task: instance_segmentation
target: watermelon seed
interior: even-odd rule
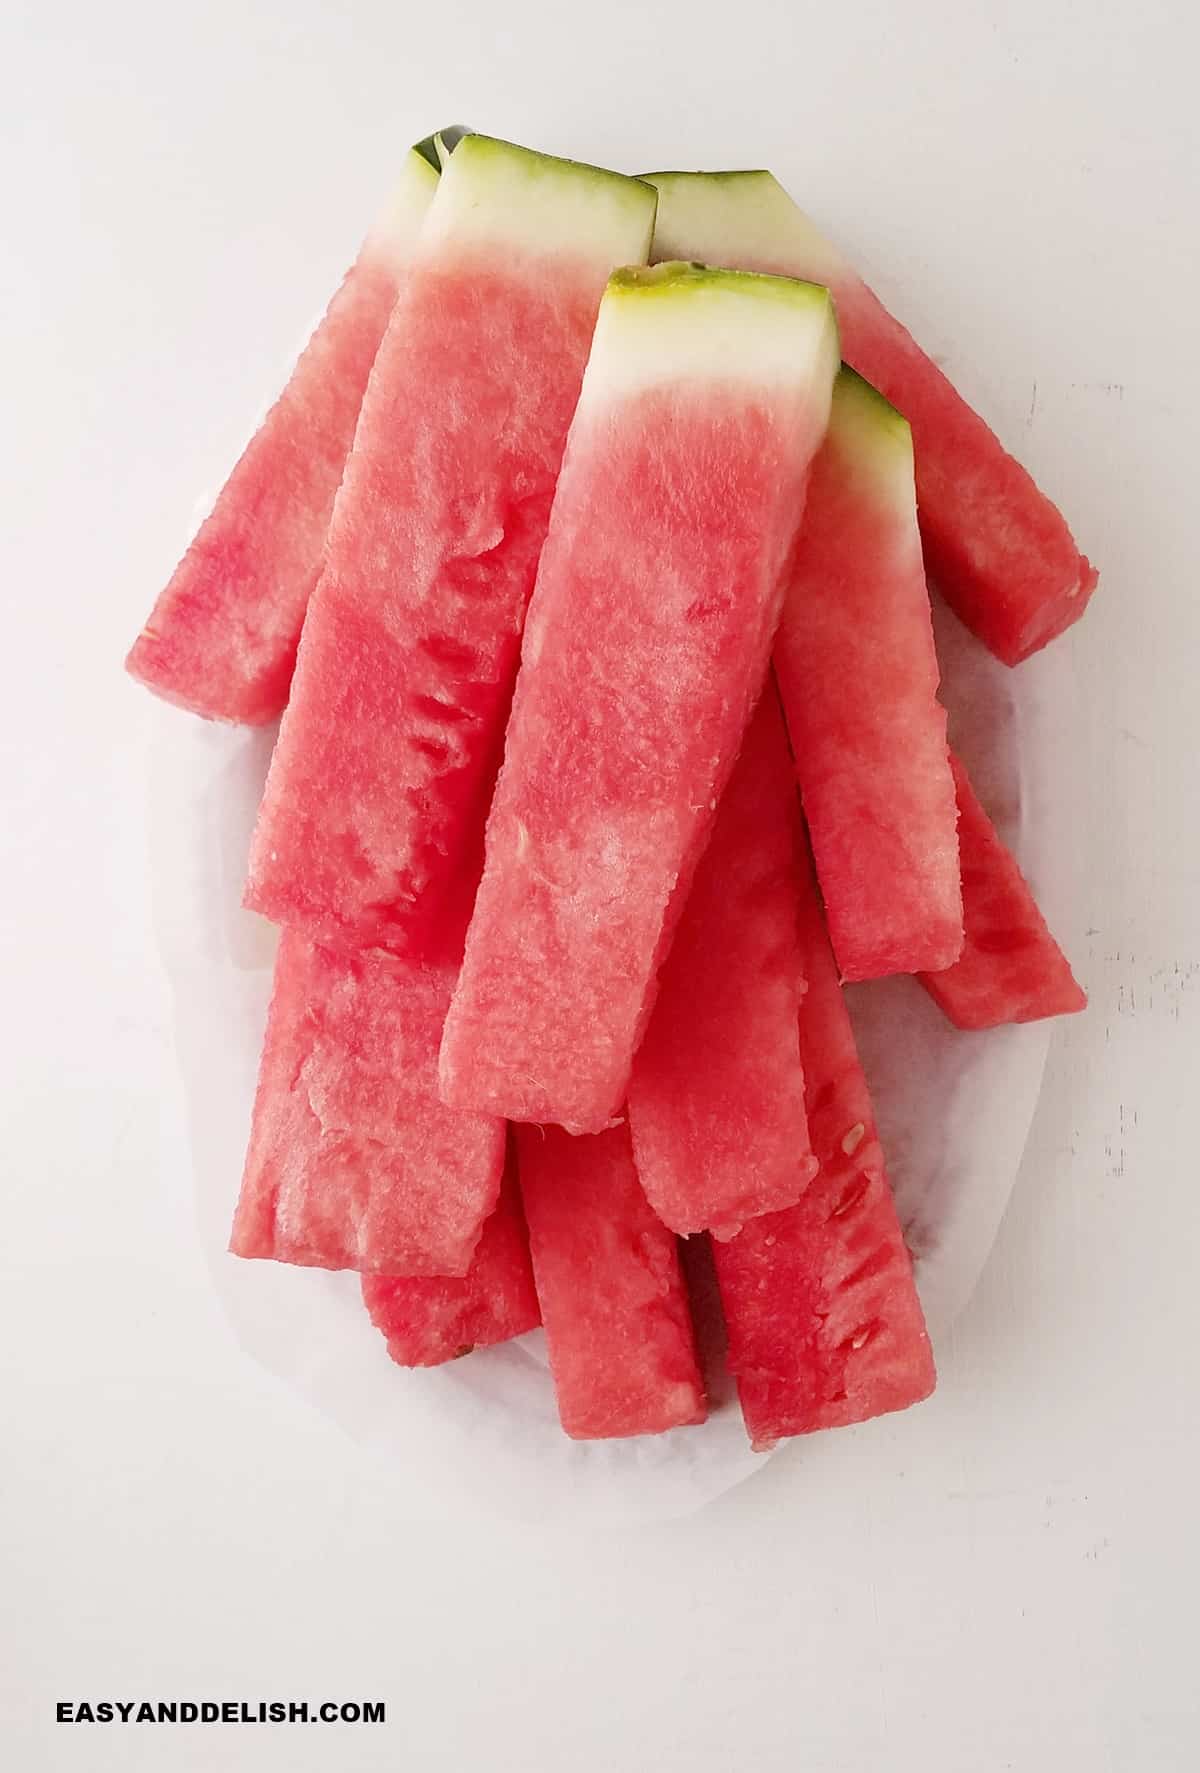
[[[438,665],[453,671],[468,673],[478,668],[479,661],[476,649],[470,644],[461,642],[452,636],[437,634],[430,634],[422,638],[419,644],[422,650]]]
[[[419,694],[413,698],[413,708],[433,720],[450,724],[477,721],[479,717],[469,709],[453,702],[445,702],[436,696],[428,694]]]
[[[847,1155],[852,1155],[861,1143],[866,1131],[865,1124],[860,1121],[850,1128],[844,1136],[841,1142],[841,1149]]]
[[[412,749],[427,757],[437,765],[444,765],[449,762],[451,755],[451,746],[443,741],[409,734],[408,743]]]
[[[861,1173],[851,1183],[830,1215],[829,1220],[842,1216],[858,1204],[864,1198],[869,1186],[869,1178]]]
[[[841,1283],[843,1289],[849,1289],[860,1285],[864,1282],[886,1272],[891,1262],[891,1249],[886,1239],[849,1273],[845,1275]]]

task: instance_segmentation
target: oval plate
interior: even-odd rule
[[[405,1469],[407,1492],[425,1483],[438,1512],[459,1501],[532,1518],[653,1519],[688,1514],[750,1475],[769,1457],[749,1450],[730,1386],[715,1375],[712,1415],[705,1426],[632,1441],[573,1444],[558,1429],[541,1331],[436,1370],[406,1372],[394,1366],[362,1309],[357,1276],[239,1261],[225,1251],[244,1153],[275,945],[274,930],[239,907],[246,853],[274,733],[215,728],[164,708],[156,715],[150,768],[149,835],[156,931],[174,999],[176,1042],[190,1131],[199,1221],[214,1281],[235,1332],[246,1350],[366,1445]],[[935,1342],[971,1297],[1016,1176],[1041,1084],[1050,1034],[1046,1024],[967,1035],[954,1032],[912,979],[852,987],[849,995],[900,1210]],[[1066,651],[1057,647],[1014,672],[996,663],[939,607],[937,626],[953,738],[998,824],[1038,890],[1063,898],[1059,779],[1064,751],[1055,738],[1070,726],[1071,676]]]

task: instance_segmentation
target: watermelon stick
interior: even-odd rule
[[[437,136],[410,150],[390,206],[379,218],[281,393],[237,463],[205,521],[161,595],[125,663],[130,673],[163,698],[208,718],[262,725],[278,717],[286,702],[305,610],[319,573],[326,532],[371,366],[396,299],[400,278],[437,184]]]
[[[964,623],[1003,661],[1014,666],[1079,619],[1097,582],[1096,569],[1081,555],[1061,514],[938,368],[768,172],[670,173],[648,175],[660,192],[655,258],[693,257],[826,282],[835,295],[844,358],[910,420],[915,441],[917,493],[926,562],[933,580]]]
[[[483,1346],[500,1343],[536,1327],[541,1322],[514,1166],[506,1175],[498,1204],[484,1225],[467,1273],[461,1277],[406,1277],[372,1274],[362,1276],[362,1293],[370,1318],[385,1338],[392,1360],[405,1367],[438,1365]]]
[[[454,975],[452,967],[422,967],[373,951],[349,957],[310,943],[299,932],[285,931],[280,941],[244,1178],[230,1246],[234,1254],[326,1268],[409,1275],[464,1275],[501,1185],[505,1137],[503,1122],[485,1115],[455,1115],[436,1096],[436,1054]]]
[[[639,1184],[626,1125],[592,1137],[574,1138],[558,1128],[517,1127],[519,1173],[537,1288],[562,1427],[574,1439],[592,1439],[655,1433],[705,1420],[706,1408],[676,1240],[651,1211]]]
[[[797,877],[803,840],[786,731],[774,685],[770,683],[750,724],[660,978],[657,1001],[631,1075],[627,1109],[639,1175],[652,1208],[671,1229],[684,1234],[708,1229],[718,1236],[732,1236],[748,1218],[794,1205],[817,1168],[809,1145],[797,1021],[804,984],[796,916]]]
[[[469,134],[457,145],[446,167],[376,363],[332,520],[324,573],[309,610],[292,693],[269,775],[251,855],[247,904],[318,939],[383,947],[419,958],[443,958],[457,939],[470,898],[519,655],[521,629],[600,298],[614,264],[646,258],[656,194],[637,181]]]
[[[948,756],[945,711],[937,700],[938,668],[917,520],[911,435],[907,423],[854,372],[843,368],[835,383],[829,428],[815,463],[774,654],[833,949],[845,980],[948,967],[962,951],[963,929],[954,786]]]
[[[1007,849],[977,797],[960,759],[952,758],[960,819],[959,830],[966,937],[961,959],[943,971],[921,973],[921,983],[953,1024],[974,1031],[1006,1023],[1020,1023],[1076,1012],[1086,1007],[1086,996],[1074,978],[1068,962],[1049,931],[1015,859]]]
[[[813,881],[805,869],[798,882],[801,947],[808,984],[799,1023],[810,1133],[820,1168],[796,1207],[753,1219],[735,1239],[711,1245],[727,1329],[730,1369],[735,1373],[746,1426],[755,1448],[766,1449],[785,1437],[856,1422],[918,1402],[935,1386],[934,1364],[910,1263],[888,1184],[870,1100]]]
[[[799,520],[809,462],[827,421],[838,346],[827,291],[793,281],[678,265],[617,273],[604,299],[538,577],[501,774],[488,824],[486,865],[442,1047],[441,1086],[447,1102],[587,1132],[602,1130],[624,1101],[633,1057],[651,1009],[656,975],[764,678],[782,596],[782,568]]]

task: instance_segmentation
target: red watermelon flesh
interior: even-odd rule
[[[372,945],[430,960],[449,956],[470,900],[518,659],[522,624],[601,294],[613,264],[646,257],[655,195],[636,181],[467,135],[448,162],[373,372],[331,526],[324,573],[310,607],[291,697],[268,779],[251,855],[247,904],[321,940]]]
[[[959,1028],[974,1030],[1073,1013],[1086,1008],[1086,996],[1074,978],[1068,962],[1049,931],[1020,869],[976,796],[961,760],[952,759],[960,818],[959,830],[966,937],[962,958],[944,971],[921,973],[921,983],[950,1020]]]
[[[916,514],[911,437],[907,423],[854,372],[843,368],[835,384],[829,428],[813,467],[805,515],[789,580],[774,656],[832,943],[844,979],[855,980],[949,966],[962,951],[963,928],[954,785],[948,757],[945,711],[937,700],[938,666]]]
[[[537,1288],[562,1428],[574,1439],[595,1439],[655,1433],[705,1420],[706,1406],[676,1239],[653,1213],[638,1182],[627,1125],[578,1139],[555,1127],[520,1126],[516,1130],[519,1173]]]
[[[326,1268],[409,1275],[464,1275],[500,1188],[505,1138],[503,1122],[485,1115],[452,1113],[436,1095],[436,1057],[454,969],[416,966],[375,951],[348,956],[309,942],[298,932],[285,930],[280,943],[244,1177],[230,1246],[234,1254]]]
[[[438,1365],[481,1347],[503,1342],[538,1326],[540,1319],[525,1226],[514,1172],[506,1176],[497,1206],[486,1221],[465,1276],[426,1277],[367,1274],[362,1279],[363,1298],[372,1321],[384,1336],[392,1359],[404,1367]]]
[[[764,677],[782,595],[781,571],[801,512],[807,465],[825,427],[837,349],[826,291],[788,281],[676,266],[618,273],[604,299],[531,609],[502,772],[489,818],[486,865],[442,1047],[441,1084],[447,1102],[586,1132],[599,1132],[620,1108],[651,1005],[656,975]]]
[[[412,149],[392,205],[372,231],[276,402],[234,468],[210,513],[166,586],[125,662],[130,673],[165,699],[208,718],[262,725],[280,716],[287,700],[305,610],[317,579],[334,500],[352,441],[367,379],[393,307],[404,268],[439,175],[420,149]]]
[[[804,987],[797,923],[797,876],[803,841],[786,732],[774,685],[769,684],[749,727],[660,977],[657,1001],[633,1066],[627,1107],[639,1177],[655,1213],[675,1232],[732,1236],[750,1218],[795,1204],[817,1168],[809,1146],[797,1020]]]
[[[853,1423],[908,1406],[929,1395],[935,1383],[933,1358],[907,1252],[894,1208],[867,1088],[814,886],[806,877],[799,897],[801,944],[808,987],[799,1019],[810,1136],[821,1168],[795,1207],[752,1220],[734,1240],[712,1244],[728,1337],[729,1356],[750,1438],[757,1449],[771,1448],[781,1438]]]
[[[920,522],[929,574],[962,620],[1004,663],[1018,664],[1080,618],[1097,582],[1097,572],[1079,552],[1063,516],[942,373],[768,172],[648,175],[661,193],[654,249],[655,258],[693,257],[825,282],[835,295],[844,358],[910,421],[914,441]]]

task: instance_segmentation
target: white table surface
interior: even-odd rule
[[[1195,1634],[1199,1185],[1183,1118],[1200,1082],[1200,845],[1196,833],[1198,246],[1195,27],[1183,0],[796,4],[798,0],[611,0],[582,14],[554,0],[392,5],[217,0],[183,7],[20,0],[5,16],[3,521],[3,1093],[0,1355],[4,1388],[1,1760],[15,1769],[331,1769],[712,1770],[1175,1773],[1200,1765]],[[164,980],[149,931],[144,824],[149,751],[167,716],[121,676],[120,658],[174,560],[202,489],[214,489],[355,245],[408,140],[451,119],[616,166],[768,163],[854,249],[866,271],[1062,503],[1104,575],[1092,612],[1072,636],[1089,760],[1064,840],[1087,859],[1078,899],[1057,917],[1092,996],[1091,1014],[1060,1029],[1015,1198],[981,1288],[943,1355],[940,1393],[920,1412],[790,1450],[701,1516],[666,1526],[567,1535],[483,1517],[449,1518],[249,1360],[224,1321],[199,1252]],[[59,1727],[54,1701],[85,1698],[384,1697],[383,1728]]]

